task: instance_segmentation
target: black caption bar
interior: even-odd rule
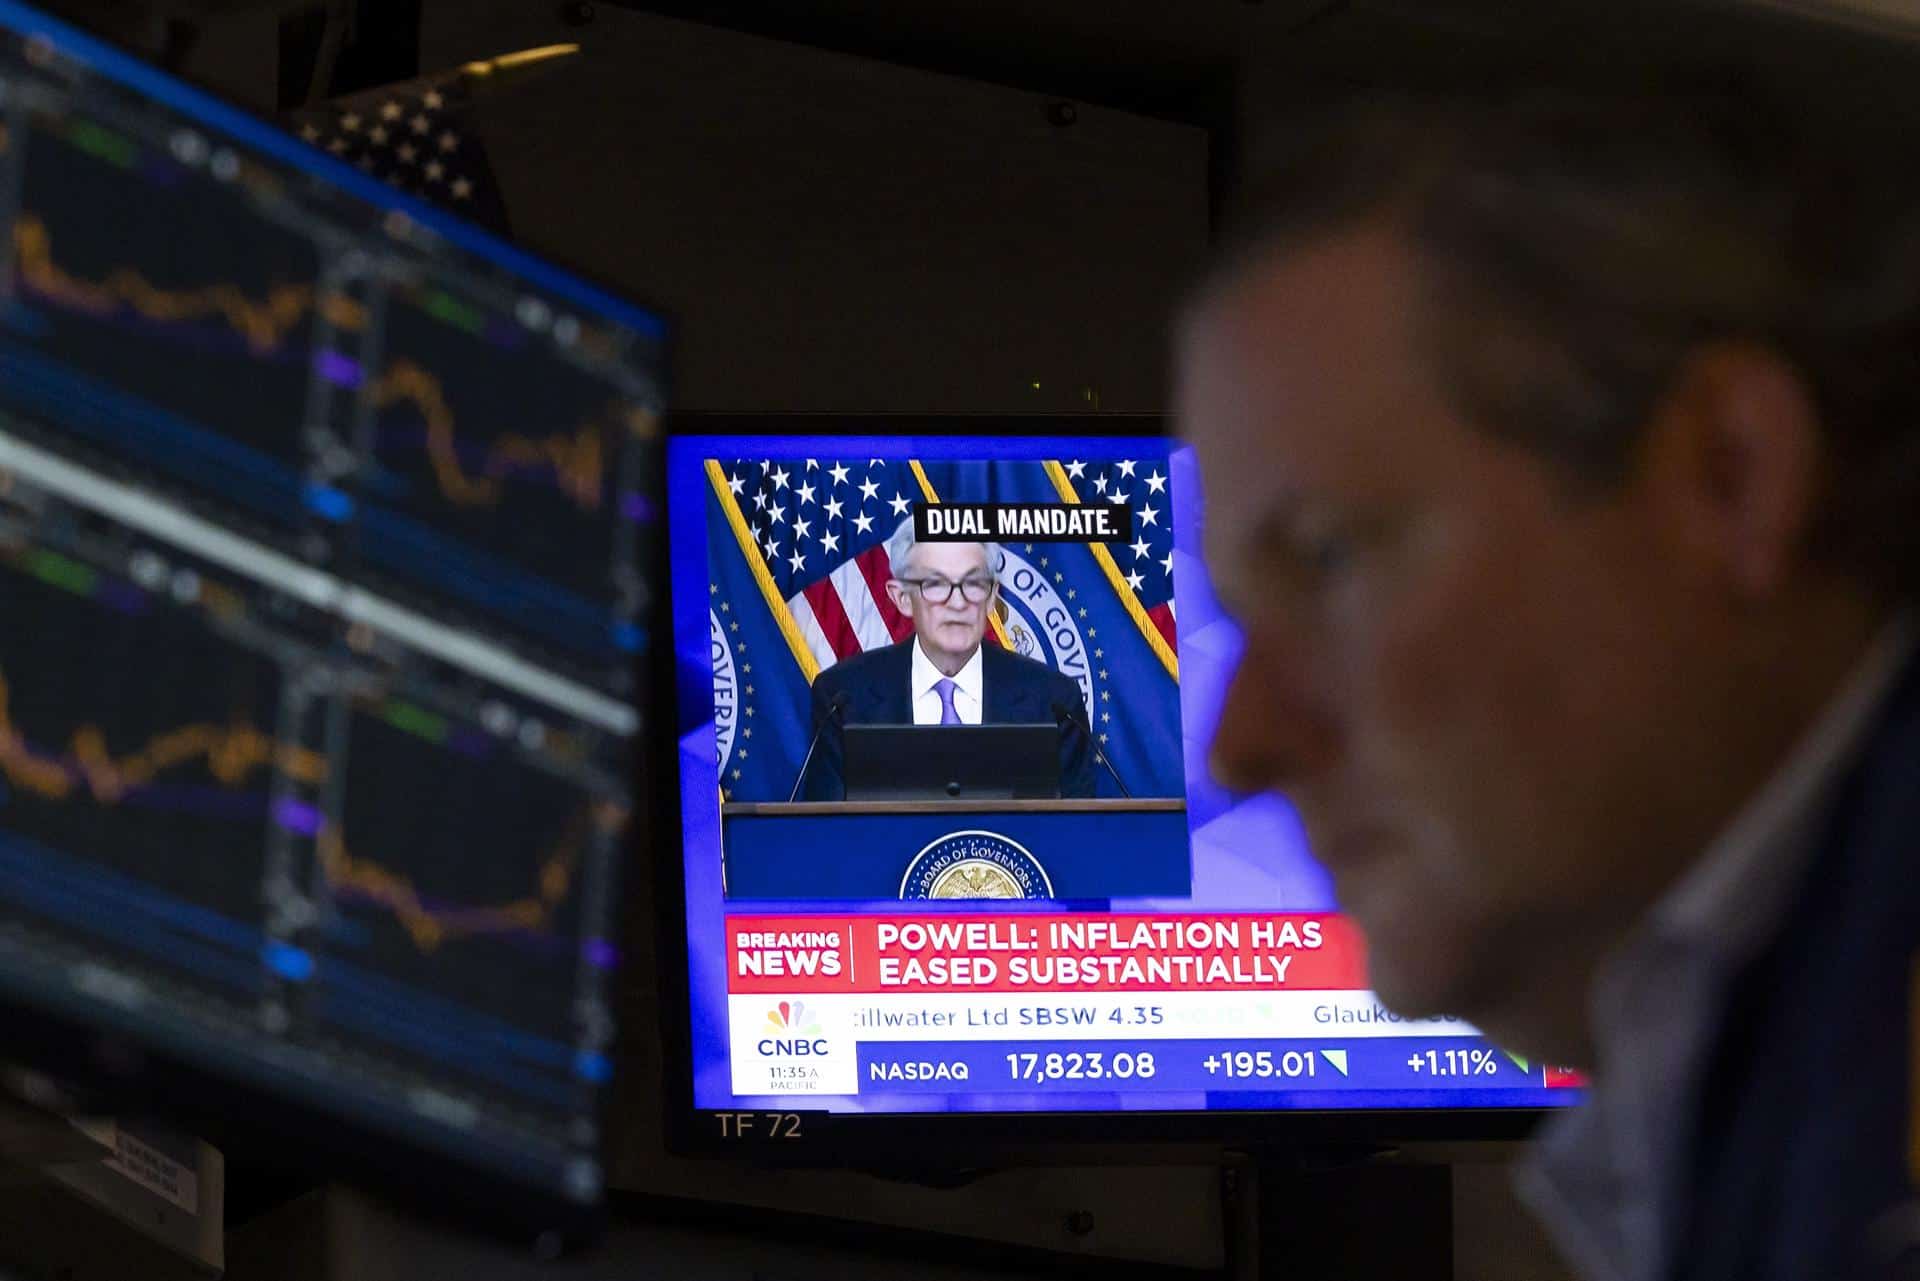
[[[913,514],[916,541],[930,542],[1011,541],[1088,543],[1132,540],[1132,512],[1125,504],[999,503],[914,503]]]

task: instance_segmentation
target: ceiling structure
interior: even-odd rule
[[[1901,47],[1920,31],[1910,0],[1508,0],[598,0],[620,6],[1211,128],[1224,128],[1234,115],[1236,67],[1266,67],[1271,78],[1382,82],[1471,67],[1652,56],[1674,51],[1698,56],[1718,49],[1770,63],[1810,62],[1809,79],[1821,79],[1827,47],[1850,59],[1864,46]]]

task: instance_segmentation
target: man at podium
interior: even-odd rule
[[[980,542],[918,542],[912,520],[908,518],[887,542],[890,577],[885,589],[897,609],[914,623],[913,638],[851,657],[820,672],[810,687],[815,747],[802,781],[807,800],[836,801],[846,798],[844,728],[848,724],[936,726],[981,725],[1047,725],[1058,733],[1058,796],[1093,797],[1095,790],[1090,736],[1073,713],[1083,702],[1076,682],[1046,665],[983,642],[998,588],[993,569],[998,547]]]

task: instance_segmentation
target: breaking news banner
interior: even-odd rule
[[[839,1114],[969,1111],[1460,1108],[1541,1107],[1578,1100],[1576,1074],[1494,1048],[1456,1018],[1404,1019],[1368,991],[1366,952],[1283,797],[1231,795],[1209,778],[1205,754],[1241,639],[1212,596],[1200,557],[1200,498],[1191,454],[1164,441],[685,437],[669,442],[669,516],[680,727],[695,1104],[705,1109],[801,1109]]]

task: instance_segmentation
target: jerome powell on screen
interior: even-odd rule
[[[919,541],[910,517],[887,540],[890,577],[885,590],[896,607],[914,623],[913,638],[855,655],[820,672],[812,684],[812,718],[819,745],[805,780],[804,795],[808,800],[836,801],[844,798],[842,725],[849,723],[937,726],[993,724],[1059,724],[1060,734],[1060,796],[1094,796],[1094,763],[1087,736],[1076,723],[1061,722],[1053,709],[1078,706],[1083,695],[1073,680],[1046,665],[983,642],[991,612],[997,603],[999,546],[991,542]]]

